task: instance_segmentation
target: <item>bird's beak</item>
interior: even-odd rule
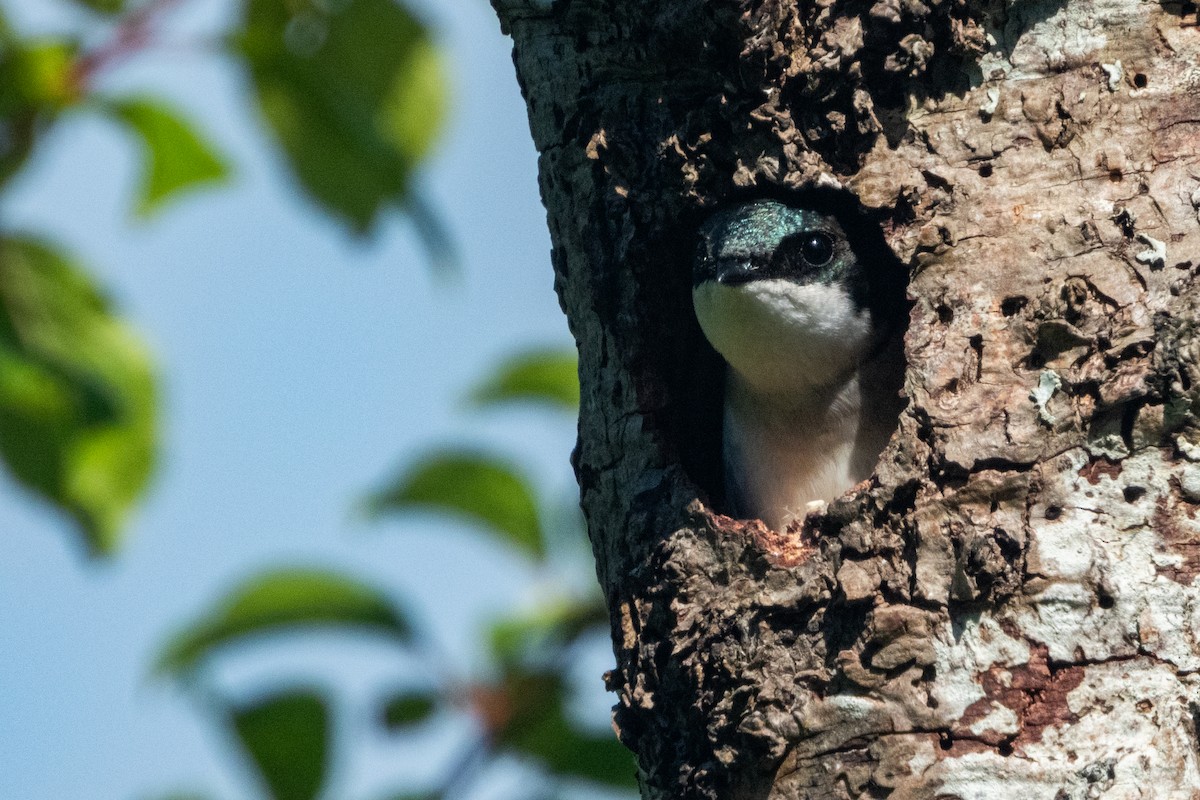
[[[757,271],[754,265],[748,261],[730,259],[719,263],[716,272],[716,279],[719,284],[730,286],[735,286],[747,283],[755,278]]]

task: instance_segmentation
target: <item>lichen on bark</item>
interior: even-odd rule
[[[644,796],[658,798],[1200,798],[1200,422],[1197,418],[1200,239],[1200,42],[1195,7],[1124,0],[821,0],[560,0],[544,3],[493,0],[509,32],[538,150],[558,290],[581,353],[582,409],[575,463],[601,581],[613,616],[615,725],[638,756]],[[722,516],[715,468],[720,366],[699,335],[690,308],[690,267],[696,226],[714,207],[744,194],[786,192],[834,186],[857,197],[911,273],[906,413],[873,479],[790,533]]]

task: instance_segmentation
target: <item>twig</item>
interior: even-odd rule
[[[119,21],[110,40],[96,49],[81,56],[73,67],[70,80],[73,86],[82,93],[100,72],[144,49],[151,40],[155,25],[163,15],[183,0],[148,0],[140,6],[130,12]]]
[[[487,739],[483,737],[478,737],[470,742],[467,748],[453,764],[446,774],[446,777],[438,789],[438,795],[441,800],[451,800],[456,796],[462,796],[473,784],[490,751]]]

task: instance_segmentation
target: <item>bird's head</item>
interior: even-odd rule
[[[702,226],[693,279],[693,300],[697,318],[707,338],[739,376],[758,391],[784,393],[830,385],[849,376],[878,345],[883,334],[872,316],[870,276],[837,217],[819,210],[762,199],[718,212]]]

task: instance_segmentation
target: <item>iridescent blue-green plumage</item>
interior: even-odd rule
[[[824,224],[825,216],[811,209],[794,208],[772,200],[757,200],[715,214],[704,227],[704,234],[711,242],[715,255],[726,257],[749,257],[772,252],[778,248],[784,238],[799,231]]]
[[[806,283],[843,283],[857,304],[867,303],[865,278],[844,230],[836,218],[814,209],[791,206],[765,198],[715,213],[701,230],[701,243],[694,276],[695,285],[712,278],[720,281],[779,278]],[[822,261],[806,258],[806,249],[816,244],[815,238],[830,247],[828,261]]]

